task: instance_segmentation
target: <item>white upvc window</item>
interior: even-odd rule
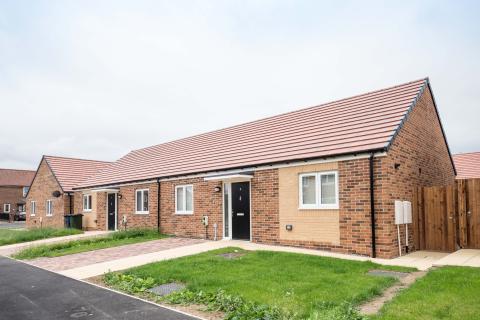
[[[24,186],[22,191],[23,193],[23,197],[27,197],[26,196],[29,190],[29,188],[27,185],[25,188]]]
[[[4,207],[3,209],[4,213],[10,213],[11,207],[12,206],[8,203],[6,203],[5,205],[4,203]]]
[[[175,187],[175,206],[176,210],[175,211],[176,214],[193,214],[193,185],[180,185]]]
[[[135,191],[135,195],[136,201],[135,200],[136,206],[136,214],[148,214],[149,212],[149,190],[147,189],[140,189]]]
[[[35,216],[36,212],[36,203],[35,201],[31,201],[31,211],[30,215],[33,216]]]
[[[299,174],[299,209],[339,209],[338,178],[338,171],[331,171],[329,172],[318,172]]]
[[[53,214],[53,201],[51,200],[47,200],[46,203],[46,216],[52,216]]]
[[[84,194],[83,197],[83,210],[84,212],[88,212],[92,211],[92,195],[90,194]]]

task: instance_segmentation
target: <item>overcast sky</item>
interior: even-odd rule
[[[35,169],[43,154],[107,160],[115,160],[131,150],[329,101],[429,76],[450,146],[454,153],[480,150],[480,89],[479,85],[480,65],[480,1],[328,1],[131,1],[0,1],[0,167]]]

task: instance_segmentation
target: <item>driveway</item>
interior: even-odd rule
[[[13,221],[12,223],[8,223],[10,222],[4,220],[0,220],[0,229],[18,229],[25,228],[26,223],[24,222],[26,221]]]
[[[72,279],[16,261],[0,256],[0,299],[1,303],[0,314],[0,319],[23,320],[87,319],[144,320],[150,319],[177,320],[183,319],[188,320],[199,319],[134,298],[102,288]]]

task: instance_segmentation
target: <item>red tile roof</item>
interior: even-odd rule
[[[246,167],[297,160],[318,158],[343,154],[348,154],[383,149],[387,147],[409,111],[421,94],[428,83],[428,79],[422,79],[393,87],[271,117],[137,150],[132,151],[77,187],[89,187],[144,180],[156,178]]]
[[[457,170],[457,179],[480,178],[480,152],[475,152],[471,153],[466,153],[453,155],[453,159]]]
[[[64,192],[69,192],[73,191],[73,186],[81,183],[92,176],[100,170],[112,163],[110,162],[81,159],[52,156],[43,156],[52,171]]]
[[[22,187],[26,186],[30,186],[31,183],[35,174],[35,171],[27,170],[5,169],[0,169],[0,186],[18,186]]]

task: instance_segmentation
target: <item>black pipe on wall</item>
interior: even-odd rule
[[[376,258],[376,238],[375,217],[375,210],[374,183],[374,153],[371,153],[370,158],[369,156],[370,189],[370,198],[371,220],[371,240],[372,254],[372,258]]]

